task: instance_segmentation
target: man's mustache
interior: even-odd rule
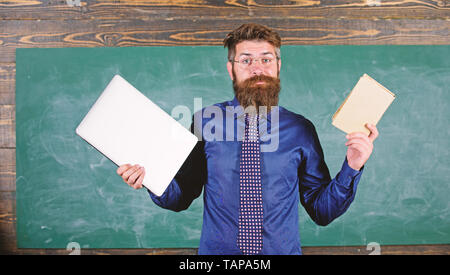
[[[265,75],[256,75],[243,81],[242,86],[245,87],[251,87],[255,85],[257,83],[262,81],[265,82],[266,85],[275,84],[280,81],[278,80],[280,79],[273,77],[272,77]]]

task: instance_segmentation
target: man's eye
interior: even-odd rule
[[[269,63],[273,60],[272,59],[266,58],[261,60],[264,62],[262,63]]]
[[[251,59],[247,59],[249,58],[245,59],[242,59],[241,62],[243,64],[249,64]]]

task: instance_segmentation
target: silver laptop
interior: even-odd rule
[[[103,92],[76,129],[76,133],[117,165],[130,164],[138,164],[144,167],[146,171],[143,185],[157,196],[161,196],[184,162],[198,141],[197,137],[145,96],[119,75],[115,75]]]

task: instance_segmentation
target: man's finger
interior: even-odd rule
[[[143,181],[143,180],[145,176],[145,170],[146,169],[142,168],[143,170],[141,174],[136,182],[134,186],[134,188],[138,189],[142,188],[143,184],[142,185]]]
[[[138,165],[135,165],[131,167],[126,171],[124,172],[122,176],[124,179],[128,179],[139,167]]]
[[[355,149],[360,152],[363,153],[370,152],[370,150],[366,147],[364,145],[357,143],[355,143],[348,146],[349,149]]]
[[[136,180],[142,173],[142,169],[137,169],[128,179],[127,183],[131,186],[133,186],[135,184]]]
[[[352,145],[356,145],[360,146],[357,148],[363,148],[364,150],[371,151],[371,146],[365,140],[357,138],[353,138],[346,142],[345,145],[351,147]]]
[[[370,142],[371,142],[367,135],[363,133],[359,132],[354,132],[349,134],[345,137],[348,139],[356,138],[360,138],[363,139],[369,143]]]
[[[351,141],[355,140],[359,140],[365,144],[368,148],[373,148],[373,144],[371,140],[364,134],[361,133],[356,136],[357,137],[352,137],[346,141],[345,145],[349,145]]]
[[[371,132],[368,137],[372,142],[378,137],[379,133],[375,125],[367,123],[366,126]]]
[[[126,164],[119,166],[117,170],[117,174],[121,176],[122,176],[123,173],[131,167],[131,165],[129,164]]]

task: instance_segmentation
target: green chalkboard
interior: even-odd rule
[[[75,128],[115,74],[119,74],[169,113],[178,105],[185,105],[194,113],[194,98],[201,98],[202,107],[233,98],[232,86],[226,68],[226,51],[221,47],[131,47],[115,48],[16,49],[16,97],[17,245],[22,248],[65,248],[71,242],[78,242],[82,248],[141,248],[198,247],[202,221],[203,202],[201,197],[195,201],[188,210],[176,213],[160,208],[153,203],[144,189],[136,191],[125,184],[116,174],[116,166],[75,134]],[[302,246],[329,246],[366,245],[373,241],[382,245],[395,244],[423,244],[450,243],[450,213],[449,194],[450,172],[449,142],[450,94],[450,46],[282,46],[282,56],[280,105],[310,119],[316,126],[330,172],[333,178],[340,168],[346,151],[344,134],[331,125],[331,117],[363,73],[367,73],[398,96],[378,125],[380,134],[360,182],[355,200],[347,212],[327,227],[315,226],[300,205],[300,229]]]

